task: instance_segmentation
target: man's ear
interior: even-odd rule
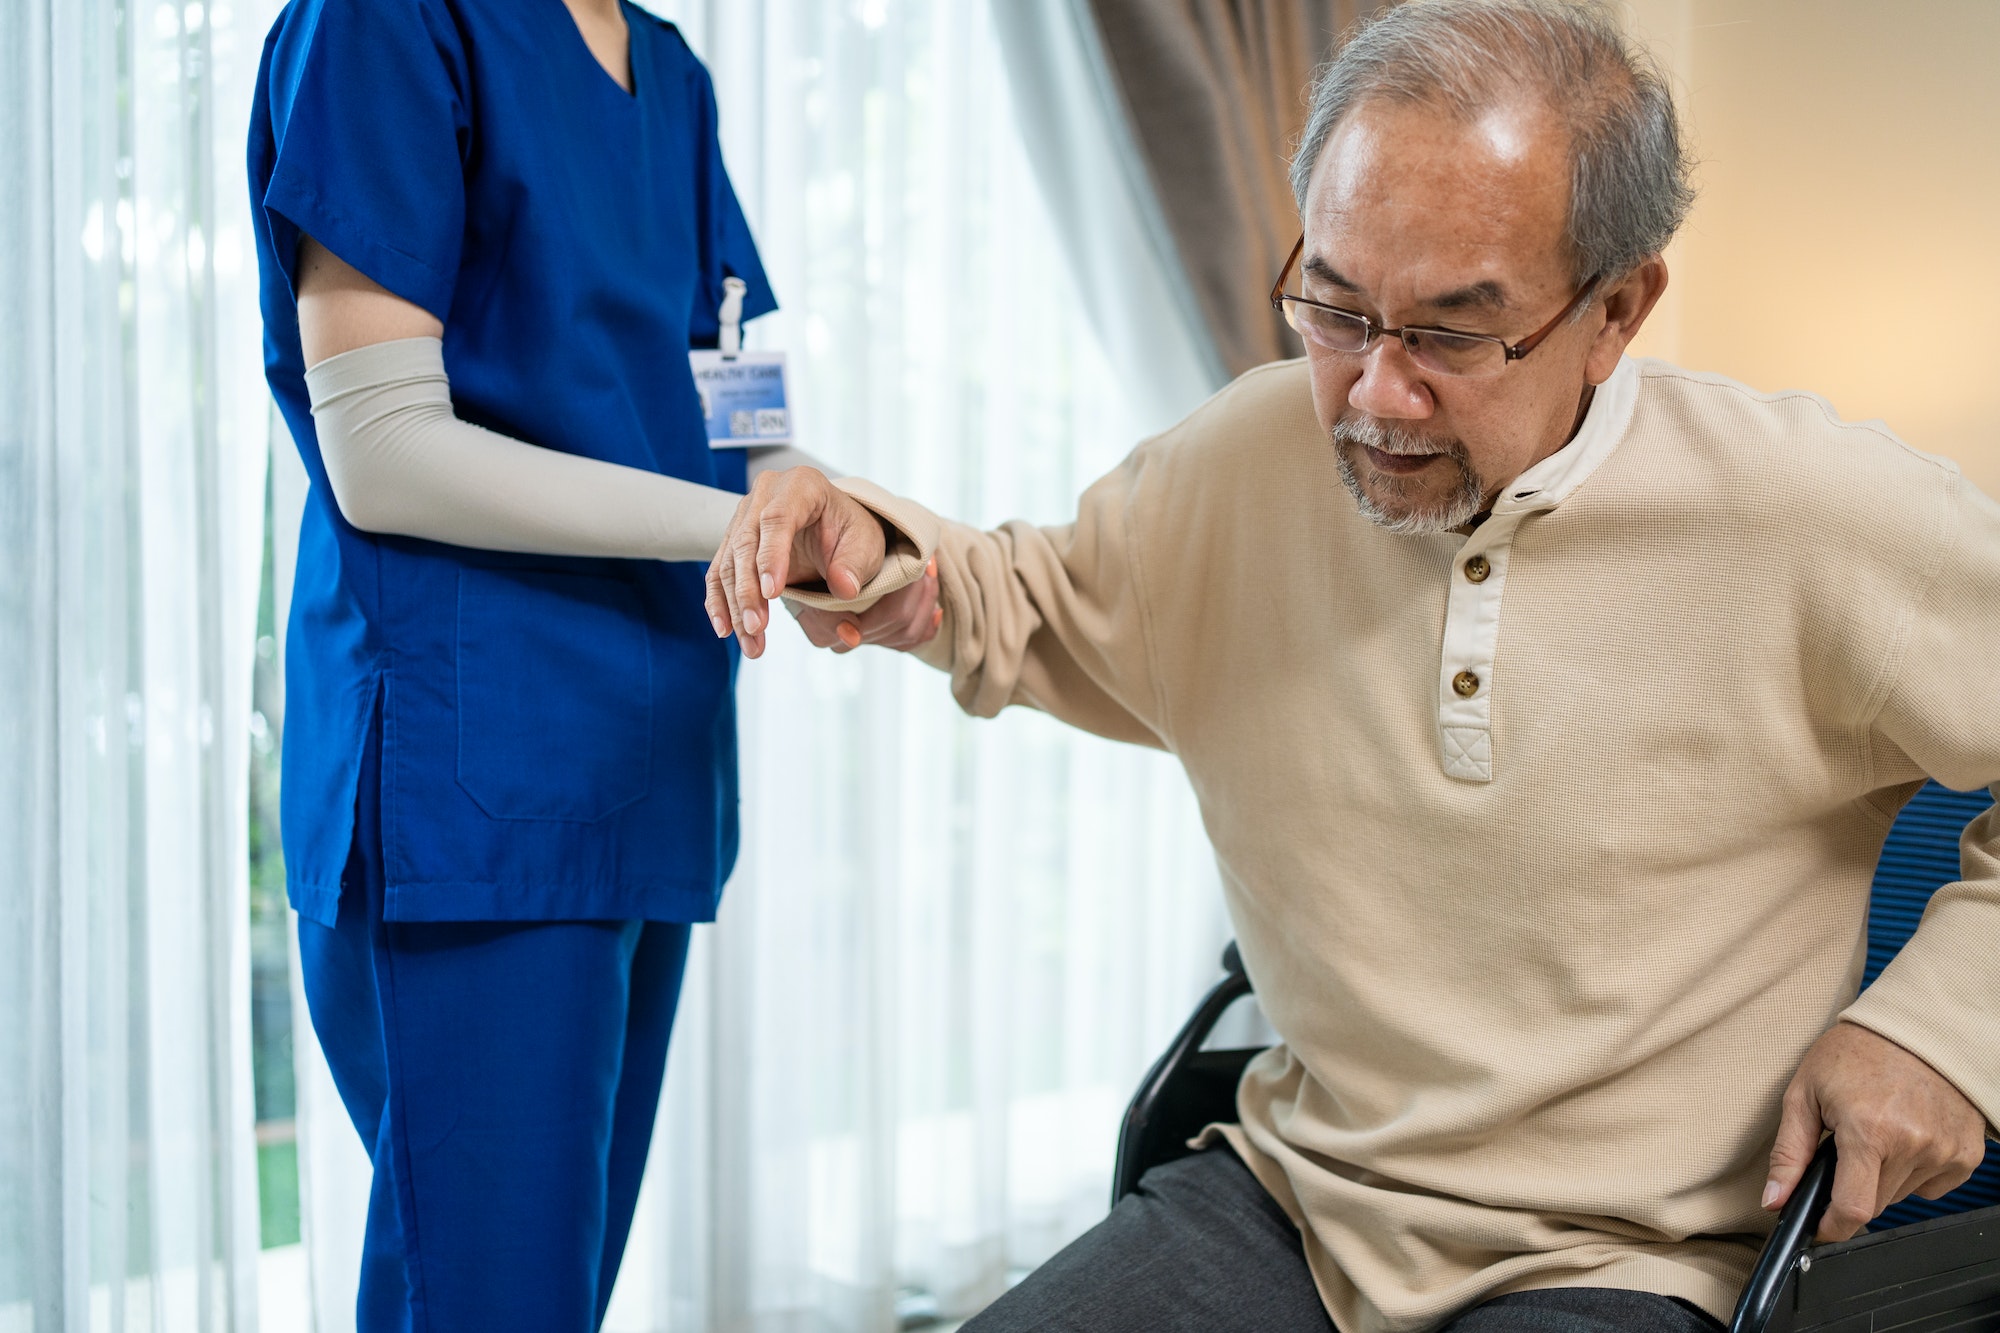
[[[1598,301],[1605,314],[1605,322],[1596,335],[1586,360],[1586,378],[1590,384],[1602,384],[1611,376],[1626,348],[1634,339],[1666,289],[1668,278],[1667,266],[1660,255],[1648,257],[1599,296]]]

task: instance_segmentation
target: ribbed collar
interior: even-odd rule
[[[1573,438],[1557,452],[1526,469],[1494,504],[1491,511],[1495,517],[1552,509],[1578,490],[1594,471],[1615,451],[1627,432],[1635,408],[1640,379],[1636,361],[1623,356],[1611,376],[1597,388],[1582,425]]]

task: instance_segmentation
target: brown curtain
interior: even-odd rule
[[[1269,288],[1298,233],[1297,212],[1287,178],[1288,159],[1305,121],[1309,78],[1350,24],[1394,0],[1087,0],[1104,52],[1170,232],[1216,346],[1231,376],[1270,360],[1299,355],[1299,342],[1267,302]]]

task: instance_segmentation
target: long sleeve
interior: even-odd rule
[[[1899,660],[1876,722],[1879,768],[1906,763],[1956,789],[1995,785],[2000,778],[2000,692],[1993,685],[1995,663],[2000,661],[2000,506],[1952,473],[1945,488],[1935,553],[1910,613]],[[1955,1084],[1995,1124],[2000,1124],[2000,815],[1991,809],[1968,825],[1961,839],[1962,879],[1937,890],[1913,936],[1874,985],[1842,1014],[1911,1050]]]
[[[730,492],[671,477],[540,447],[461,421],[454,413],[439,339],[415,338],[370,345],[327,359],[307,372],[315,425],[336,502],[347,520],[362,531],[410,536],[473,548],[537,554],[706,561],[715,554],[740,497]],[[750,475],[771,468],[818,464],[795,448],[752,450]]]
[[[1016,520],[989,532],[938,518],[920,507],[849,479],[838,483],[922,547],[934,540],[945,617],[937,637],[918,656],[950,673],[954,696],[967,713],[991,717],[1010,704],[1026,704],[1101,736],[1162,748],[1171,747],[1152,649],[1134,516],[1151,452],[1144,446],[1083,495],[1076,520],[1066,526],[1042,527]],[[861,604],[797,596],[793,599],[824,608],[853,609]]]
[[[715,488],[528,444],[459,420],[454,413],[439,340],[422,337],[370,345],[326,360],[307,372],[316,428],[336,502],[350,523],[365,531],[411,536],[474,548],[554,555],[696,560],[712,557],[740,498]]]

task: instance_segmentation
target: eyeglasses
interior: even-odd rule
[[[1596,276],[1586,281],[1561,311],[1534,333],[1511,345],[1500,338],[1440,328],[1410,326],[1398,328],[1381,325],[1362,314],[1317,302],[1284,290],[1303,251],[1304,239],[1301,235],[1272,290],[1271,303],[1304,338],[1336,352],[1364,353],[1377,337],[1396,337],[1416,364],[1438,374],[1463,377],[1485,377],[1499,374],[1510,363],[1528,356],[1586,301],[1600,279]]]

